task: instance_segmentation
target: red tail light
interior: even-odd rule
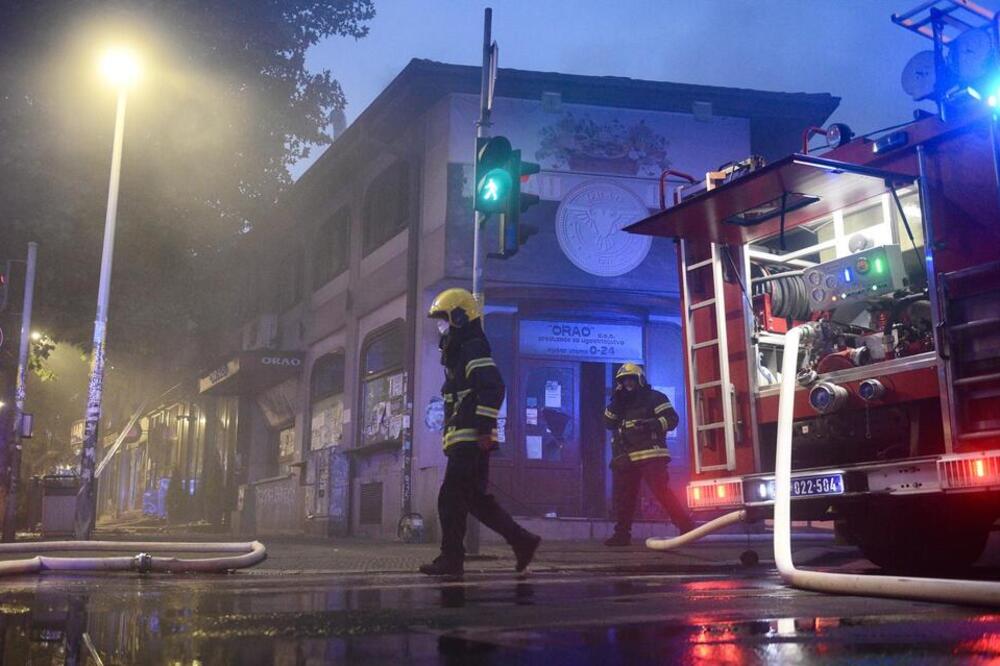
[[[688,506],[693,509],[698,509],[728,506],[738,506],[743,505],[742,480],[738,478],[693,483],[688,485],[687,492]]]
[[[949,489],[967,488],[1000,485],[1000,455],[994,454],[990,455],[978,454],[972,457],[946,458],[938,461],[938,469],[940,482],[943,487]]]

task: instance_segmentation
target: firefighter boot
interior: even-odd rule
[[[464,567],[462,562],[447,558],[443,555],[438,557],[430,563],[419,566],[419,571],[424,574],[431,576],[443,576],[458,577],[464,575]]]
[[[534,555],[542,540],[540,536],[528,532],[522,540],[512,546],[516,559],[516,565],[515,567],[517,572],[523,572],[533,559]]]
[[[615,532],[611,537],[604,541],[604,546],[615,547],[631,546],[631,538],[629,533]]]

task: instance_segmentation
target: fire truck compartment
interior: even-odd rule
[[[909,175],[832,160],[811,155],[793,154],[778,161],[626,227],[627,232],[730,244],[750,243],[779,233],[784,209],[784,227],[786,231],[805,223],[859,203],[885,192],[887,187],[902,188],[913,183],[915,178]]]

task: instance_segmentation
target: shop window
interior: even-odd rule
[[[369,335],[362,348],[361,377],[361,425],[362,429],[360,445],[365,446],[394,441],[400,441],[405,407],[406,375],[403,369],[404,339],[403,321],[397,321]]]
[[[295,457],[295,426],[278,431],[278,471],[279,475],[286,475],[291,473],[291,465],[294,461]]]
[[[326,354],[317,360],[313,366],[311,377],[311,413],[310,450],[317,450],[325,447],[338,445],[342,442],[343,430],[344,386],[344,368],[345,358],[343,353]]]
[[[347,269],[349,254],[350,210],[345,207],[334,214],[323,223],[319,230],[313,252],[313,288],[318,288],[327,283]]]
[[[410,207],[410,176],[408,163],[401,161],[395,163],[376,177],[368,188],[365,199],[363,230],[363,254],[367,255],[407,227]]]

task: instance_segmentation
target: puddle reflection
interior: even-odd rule
[[[513,630],[483,620],[520,611],[537,619],[547,605],[563,608],[568,594],[581,604],[587,598],[580,588],[561,586],[540,587],[526,582],[501,584],[375,585],[328,589],[303,587],[292,591],[241,579],[221,588],[175,585],[156,580],[146,585],[115,579],[100,582],[87,594],[38,588],[7,593],[0,606],[0,656],[3,664],[169,664],[179,666],[217,664],[264,664],[384,663],[505,664],[510,663],[691,664],[808,663],[825,658],[850,663],[881,655],[886,663],[910,663],[908,659],[953,658],[996,660],[1000,655],[1000,616],[985,614],[970,617],[954,614],[939,618],[890,616],[862,617],[788,617],[727,622],[714,613],[693,614],[671,621],[572,627],[531,626],[528,618]],[[627,584],[609,588],[608,593],[633,594],[638,588]],[[701,593],[709,586],[684,587],[682,594]],[[711,582],[713,589],[725,591],[729,587]]]

